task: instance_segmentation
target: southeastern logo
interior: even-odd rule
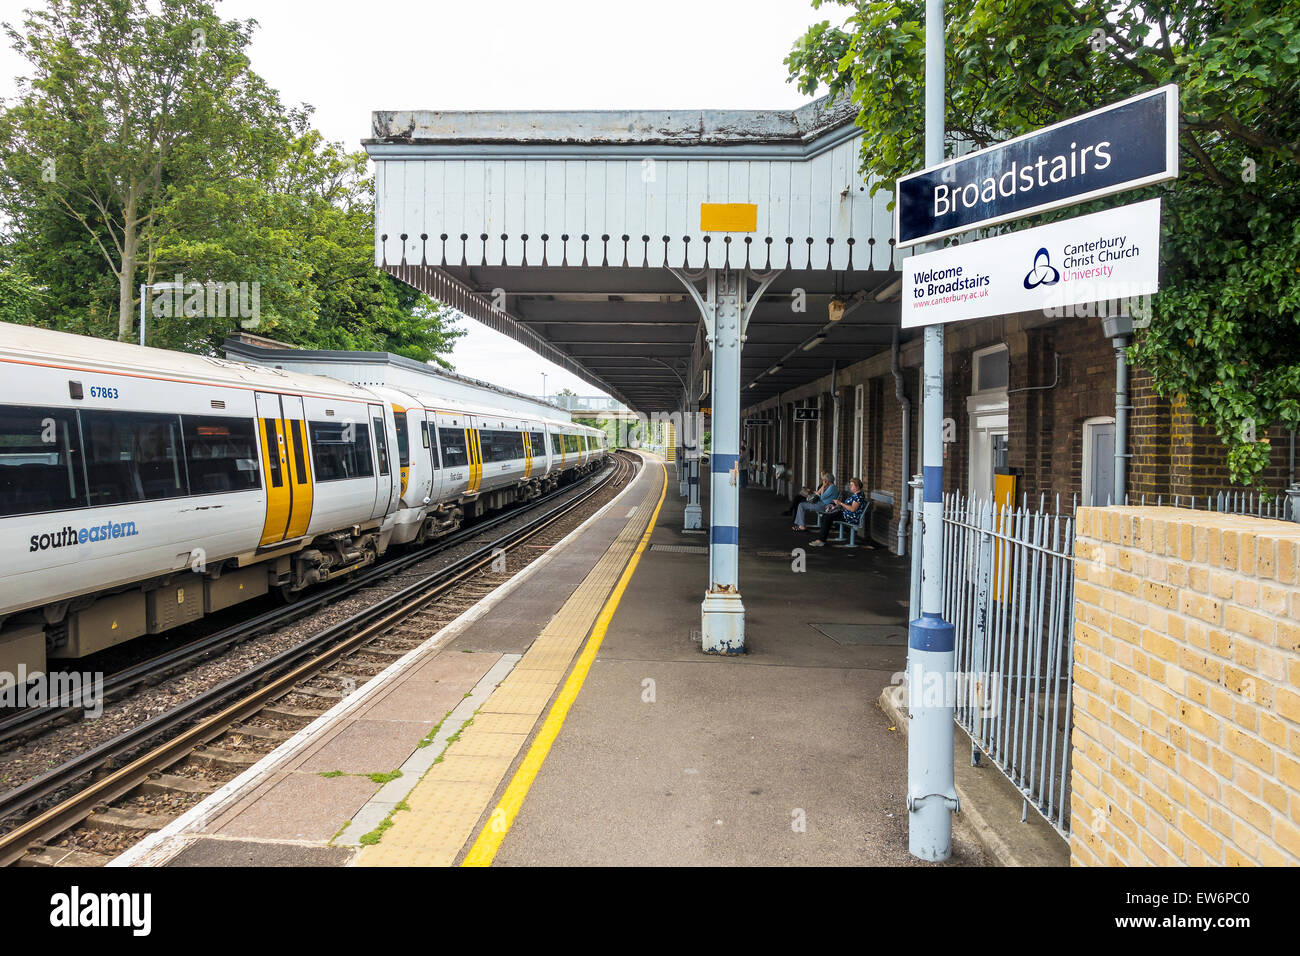
[[[1023,284],[1025,289],[1030,290],[1042,285],[1054,285],[1060,281],[1060,272],[1050,264],[1050,258],[1047,249],[1044,247],[1039,249],[1034,258],[1033,269],[1024,277]]]
[[[69,525],[52,532],[31,536],[29,552],[35,552],[79,544],[95,543],[107,540],[133,536],[139,534],[134,521],[117,523],[111,522],[96,526],[79,528]]]

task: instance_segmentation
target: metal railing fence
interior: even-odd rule
[[[1300,522],[1300,495],[1284,493],[1269,495],[1237,489],[1219,492],[1213,495],[1191,496],[1173,496],[1166,500],[1164,496],[1126,496],[1126,505],[1139,505],[1170,506],[1288,521]]]
[[[1023,496],[1019,507],[1002,506],[954,492],[945,496],[943,526],[944,590],[943,617],[955,627],[955,672],[946,691],[954,702],[954,719],[972,739],[972,763],[987,757],[1022,792],[1027,810],[1030,804],[1062,835],[1068,837],[1071,757],[1072,664],[1074,652],[1074,540],[1077,499],[1072,498],[1063,512],[1059,497],[1049,511],[1045,495],[1035,511]],[[1300,495],[1263,496],[1246,491],[1229,491],[1210,496],[1127,497],[1126,504],[1180,507],[1300,522]],[[918,608],[922,525],[919,516],[913,527],[911,607]],[[914,514],[921,515],[920,480],[914,480]]]
[[[951,493],[944,501],[943,548],[945,567],[944,617],[955,626],[956,673],[953,677],[955,720],[972,738],[972,763],[987,756],[1060,834],[1068,834],[1073,641],[1074,521],[1072,515],[1040,509],[1000,507],[991,502]]]

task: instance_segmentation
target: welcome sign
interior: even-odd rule
[[[1155,199],[912,257],[903,262],[902,326],[906,328],[1029,311],[1052,313],[1067,306],[1148,295],[1158,291],[1160,199]]]
[[[1111,194],[1175,178],[1178,173],[1177,129],[1178,115],[1178,86],[1169,85],[898,179],[895,227],[900,248]]]

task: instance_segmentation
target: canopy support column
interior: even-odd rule
[[[698,305],[705,325],[707,343],[712,352],[711,399],[710,535],[709,582],[702,606],[702,650],[706,653],[731,655],[745,653],[744,608],[739,587],[739,459],[741,436],[741,359],[748,321],[757,302],[779,271],[755,275],[729,269],[708,269],[701,273],[689,274],[673,269]],[[703,294],[694,283],[702,278],[706,286]],[[751,278],[759,283],[750,295],[748,285]],[[698,456],[693,464],[693,474],[698,472]],[[698,495],[698,484],[691,491]]]

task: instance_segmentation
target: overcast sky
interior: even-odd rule
[[[326,137],[356,149],[368,134],[372,109],[583,109],[792,108],[806,101],[786,79],[783,57],[808,25],[822,19],[842,19],[842,9],[829,5],[818,12],[805,0],[370,0],[222,0],[216,6],[223,17],[259,21],[251,51],[252,67],[278,89],[286,103],[305,102],[315,107],[315,124]],[[461,320],[470,333],[457,344],[452,360],[458,372],[534,394],[541,393],[543,371],[549,394],[567,386],[584,395],[595,389],[505,336],[466,318]],[[0,97],[14,93],[13,78],[25,65],[5,44],[0,52]],[[0,20],[16,24],[35,0],[0,0]]]

